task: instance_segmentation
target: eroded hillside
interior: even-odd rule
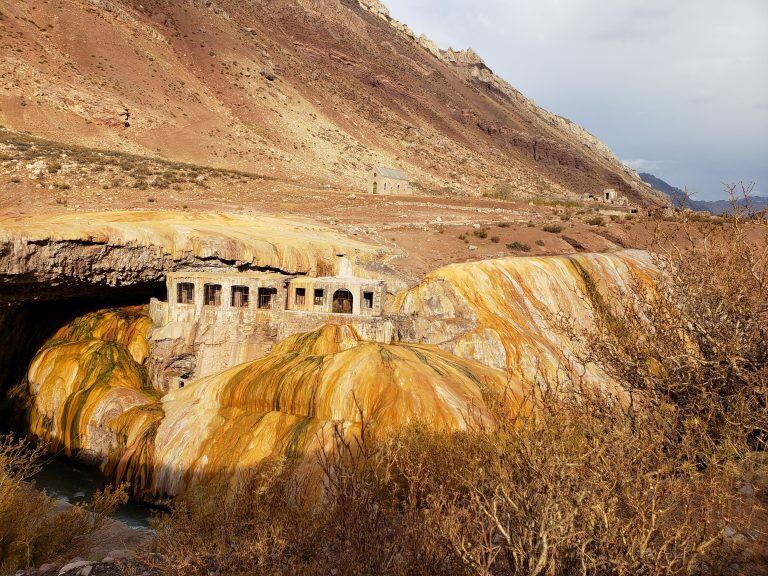
[[[407,27],[391,20],[379,2],[343,0],[166,1],[96,0],[5,1],[0,2],[0,78],[0,124],[55,140],[246,171],[296,182],[362,188],[366,171],[376,162],[404,167],[422,191],[481,194],[495,191],[515,197],[561,197],[615,187],[635,201],[658,202],[658,198],[593,136],[571,122],[540,109],[491,72],[474,52],[441,51],[425,38],[416,38]]]

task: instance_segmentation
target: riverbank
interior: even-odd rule
[[[50,456],[45,458],[41,469],[32,479],[38,489],[44,490],[50,496],[71,505],[82,503],[86,502],[93,493],[104,488],[105,479],[98,470],[79,463],[75,461]],[[142,503],[128,502],[117,509],[112,515],[115,520],[133,530],[151,533],[150,523],[154,510],[151,506]]]

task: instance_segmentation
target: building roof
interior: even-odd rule
[[[407,181],[408,177],[406,173],[400,170],[392,168],[381,166],[376,166],[374,170],[382,176],[399,180]]]

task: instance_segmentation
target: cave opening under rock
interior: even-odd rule
[[[24,283],[0,283],[0,429],[13,427],[14,407],[6,396],[9,390],[21,382],[35,354],[58,330],[78,317],[91,312],[112,308],[147,305],[152,297],[166,300],[166,285],[164,281],[133,284],[129,286],[83,285],[63,285]]]

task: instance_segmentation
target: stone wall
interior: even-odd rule
[[[292,280],[288,289],[287,306],[288,310],[312,313],[320,313],[331,314],[333,310],[333,296],[339,290],[347,290],[352,293],[353,301],[352,315],[367,316],[381,316],[386,298],[386,284],[382,281],[357,278],[327,277],[323,278],[300,277]],[[321,300],[315,301],[315,290],[321,290],[323,294]],[[303,303],[297,295],[297,291],[304,289],[304,298]],[[366,305],[365,295],[366,293],[372,297],[371,305]]]
[[[303,277],[294,278],[278,274],[257,274],[225,275],[194,272],[178,272],[167,275],[169,302],[150,301],[150,313],[154,326],[151,335],[152,353],[148,364],[154,385],[163,392],[183,387],[186,382],[221,372],[229,368],[267,355],[275,344],[294,334],[314,330],[326,324],[344,324],[354,327],[363,339],[389,344],[397,331],[393,322],[382,318],[386,296],[385,281],[356,278],[328,277],[319,278]],[[349,290],[353,297],[352,314],[332,313],[333,295],[338,290]],[[231,293],[233,286],[246,286],[250,290],[248,307],[233,307]],[[221,299],[219,305],[207,305],[204,300],[206,284],[221,286]],[[259,288],[270,288],[276,291],[270,309],[260,309],[258,300]],[[191,303],[178,302],[178,287],[181,282],[193,286]],[[323,300],[319,305],[314,304],[314,289],[323,289]],[[304,288],[304,304],[297,302],[296,291]],[[371,307],[363,305],[366,292],[371,298]]]
[[[374,175],[369,183],[368,192],[372,194],[383,195],[411,195],[409,181],[386,177],[381,175]]]
[[[215,273],[204,273],[191,271],[168,274],[167,282],[168,288],[169,320],[173,322],[190,322],[205,315],[210,322],[247,324],[257,322],[263,322],[269,318],[279,316],[286,307],[289,276],[278,274],[259,273],[230,275]],[[192,303],[178,303],[178,287],[181,283],[194,285],[194,298]],[[233,306],[232,287],[244,287],[248,289],[248,306]],[[205,285],[220,287],[220,303],[216,305],[205,305]],[[277,291],[271,298],[270,308],[261,308],[259,301],[259,289],[269,289]]]

